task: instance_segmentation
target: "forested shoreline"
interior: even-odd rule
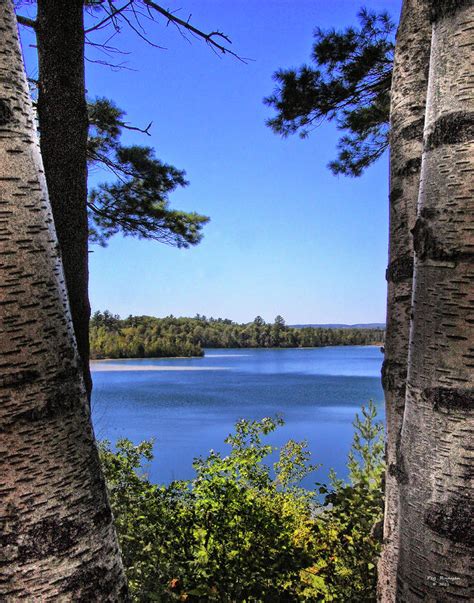
[[[149,316],[133,316],[123,319],[107,311],[94,313],[91,321],[90,332],[91,358],[95,359],[114,358],[179,357],[204,356],[203,348],[274,348],[317,347],[341,345],[368,345],[383,344],[385,330],[365,328],[321,328],[309,327],[299,328],[288,326],[281,316],[277,316],[273,323],[267,323],[258,315],[253,322],[238,324],[229,319],[213,318],[197,315],[193,318],[168,316],[163,319]]]

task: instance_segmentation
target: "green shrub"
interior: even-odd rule
[[[367,407],[362,409],[362,417],[356,416],[354,423],[355,433],[348,461],[349,483],[340,480],[330,471],[330,486],[320,485],[319,492],[325,496],[326,510],[320,514],[314,524],[313,537],[313,565],[302,572],[302,580],[307,586],[301,591],[304,596],[299,600],[321,601],[360,602],[369,603],[376,600],[376,565],[381,546],[376,534],[380,527],[383,516],[383,479],[385,468],[383,461],[384,445],[382,425],[375,422],[376,414],[375,407],[371,401]]]
[[[309,463],[310,455],[305,442],[290,441],[280,449],[278,461],[271,467],[266,461],[275,448],[263,442],[265,437],[282,423],[281,419],[266,418],[260,421],[240,420],[226,442],[231,447],[227,457],[211,450],[207,457],[194,460],[195,477],[192,481],[177,481],[165,486],[151,484],[143,470],[143,464],[152,459],[152,442],[143,442],[137,446],[126,440],[118,440],[115,453],[108,442],[101,443],[101,456],[132,596],[135,601],[220,601],[224,602],[359,601],[368,602],[375,599],[376,561],[379,545],[372,534],[374,524],[382,518],[383,445],[381,427],[375,423],[375,407],[371,402],[356,419],[354,440],[348,462],[350,482],[346,484],[331,473],[330,484],[311,491],[300,486],[301,480],[318,468]]]

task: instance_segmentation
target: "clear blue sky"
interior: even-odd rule
[[[227,317],[237,321],[251,321],[258,313],[268,321],[281,313],[288,323],[331,322],[380,322],[385,320],[385,310],[388,215],[387,208],[387,157],[358,179],[333,176],[325,166],[334,156],[338,134],[332,125],[323,125],[304,141],[296,137],[282,140],[264,125],[272,111],[261,102],[273,89],[272,73],[279,67],[298,66],[309,60],[314,26],[340,28],[355,22],[359,6],[388,10],[397,20],[401,0],[267,0],[263,1],[173,0],[168,7],[182,7],[181,15],[192,13],[192,22],[204,30],[220,29],[230,36],[238,54],[255,59],[246,65],[230,58],[218,58],[198,39],[189,44],[164,23],[149,27],[149,35],[168,50],[153,49],[126,30],[113,42],[132,54],[122,57],[134,71],[115,71],[87,63],[87,85],[89,96],[108,96],[127,112],[127,119],[138,126],[153,121],[152,136],[128,135],[126,142],[155,146],[159,159],[186,170],[190,186],[171,195],[173,207],[197,211],[211,217],[203,242],[194,249],[179,250],[156,243],[115,236],[105,249],[93,245],[90,257],[90,293],[93,310],[106,308],[122,315],[135,314]]]

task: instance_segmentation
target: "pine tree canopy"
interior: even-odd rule
[[[90,169],[96,166],[107,168],[116,178],[115,182],[102,183],[91,190],[88,200],[90,240],[105,246],[108,239],[116,233],[124,235],[156,240],[181,248],[197,244],[202,238],[202,228],[210,219],[193,212],[186,212],[170,209],[168,195],[178,187],[186,186],[185,172],[158,160],[152,148],[145,146],[122,146],[119,139],[124,128],[137,129],[129,126],[123,119],[125,114],[110,99],[98,98],[88,104],[89,110],[89,121],[88,160]]]
[[[264,103],[276,110],[276,115],[268,120],[267,124],[276,133],[286,137],[297,132],[303,138],[325,120],[334,121],[343,133],[338,144],[338,158],[328,164],[333,173],[357,176],[381,156],[388,146],[389,101],[393,59],[395,26],[386,12],[374,13],[362,8],[358,14],[360,24],[359,28],[349,27],[343,31],[315,29],[312,57],[312,65],[304,65],[297,69],[282,69],[273,74],[278,86],[272,95],[264,99]]]
[[[99,98],[89,103],[89,121],[88,162],[90,167],[105,167],[118,178],[113,184],[109,182],[101,184],[92,190],[88,198],[89,236],[91,241],[103,245],[115,234],[151,239],[182,248],[198,244],[202,238],[202,228],[210,219],[197,213],[172,210],[169,206],[168,195],[177,188],[188,185],[184,172],[162,162],[156,158],[153,149],[145,146],[125,147],[119,142],[123,129],[136,130],[147,134],[151,124],[145,129],[134,127],[124,121],[124,112],[107,99]],[[86,60],[118,70],[122,68],[122,63],[113,59],[127,53],[110,43],[111,39],[124,30],[130,30],[144,42],[159,49],[159,31],[158,24],[165,22],[174,26],[181,36],[189,41],[188,35],[205,42],[212,50],[220,55],[229,55],[244,63],[246,61],[230,48],[231,42],[227,35],[217,29],[207,32],[192,24],[191,15],[181,20],[176,11],[170,11],[153,0],[131,0],[120,2],[113,0],[84,0],[85,20],[84,40],[87,51],[93,55]],[[18,23],[37,33],[38,19],[17,13]],[[35,11],[36,0],[14,0],[15,9],[31,8]],[[96,58],[97,52],[104,54],[111,59]],[[41,82],[30,81],[41,86]]]

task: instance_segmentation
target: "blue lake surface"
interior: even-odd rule
[[[150,478],[157,483],[166,483],[174,479],[188,479],[193,477],[192,461],[194,457],[207,454],[210,449],[226,452],[228,448],[223,442],[239,418],[259,419],[280,413],[286,423],[268,438],[277,447],[290,439],[307,440],[312,454],[312,463],[323,463],[323,468],[305,481],[308,487],[315,481],[324,481],[331,466],[341,478],[346,475],[345,464],[353,433],[352,421],[362,405],[371,399],[377,404],[379,420],[383,420],[383,393],[380,380],[380,372],[383,356],[377,346],[349,346],[303,349],[207,349],[205,357],[189,359],[137,359],[92,362],[94,386],[92,402],[93,418],[97,438],[115,441],[120,437],[127,437],[136,443],[145,439],[155,438],[155,458],[148,468]]]

